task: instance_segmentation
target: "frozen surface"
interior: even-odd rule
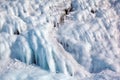
[[[1,69],[0,74],[0,80],[64,80],[62,79],[69,80],[74,80],[72,79],[76,80],[78,80],[70,76],[61,74],[59,72],[59,74],[47,72],[48,71],[43,70],[37,66],[31,65],[27,65],[17,60],[8,60],[10,61],[6,61],[4,64],[3,62],[1,66],[0,64],[1,68],[0,66]]]
[[[0,80],[120,80],[120,8],[120,1],[118,0],[61,0],[0,0]]]

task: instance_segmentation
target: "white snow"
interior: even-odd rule
[[[60,0],[5,0],[1,0],[0,3],[0,80],[120,80],[120,8],[120,1],[118,0]]]

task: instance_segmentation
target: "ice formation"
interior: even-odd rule
[[[120,1],[118,0],[62,0],[1,0],[0,3],[0,80],[58,80],[120,80],[120,42],[119,44],[120,38]]]

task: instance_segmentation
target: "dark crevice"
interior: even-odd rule
[[[54,29],[56,27],[60,27],[58,26],[62,23],[64,23],[65,17],[70,14],[70,12],[74,11],[72,3],[71,3],[70,7],[65,9],[63,9],[63,13],[64,12],[61,16],[58,22],[56,21],[54,21]]]
[[[19,35],[20,33],[17,29],[14,33],[15,35]]]
[[[31,47],[32,53],[32,63],[36,65],[37,63],[35,57],[35,53],[33,49]]]
[[[54,28],[59,26],[59,23],[54,22]]]
[[[64,13],[60,18],[60,23],[63,23],[66,16],[70,14],[69,13],[73,11],[73,7],[71,3],[71,6],[68,8],[63,10],[64,12]]]
[[[68,15],[71,11],[72,13],[73,9],[72,4],[71,5],[69,8],[65,9],[64,8],[65,15]]]
[[[64,9],[65,14],[68,15],[71,11],[72,13],[73,9],[72,4],[68,9]]]
[[[91,8],[91,13],[95,14],[96,12],[96,10],[92,9]]]
[[[68,50],[69,46],[70,47],[68,43],[65,43],[61,41],[57,41],[66,49],[64,50]]]

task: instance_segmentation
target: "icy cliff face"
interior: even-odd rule
[[[24,80],[22,79],[29,80],[82,80],[107,80],[119,80],[120,78],[120,42],[119,44],[120,38],[120,10],[119,12],[120,4],[120,0],[96,0],[98,1],[92,0],[58,0],[60,1],[54,0],[1,0],[0,3],[0,80]]]

